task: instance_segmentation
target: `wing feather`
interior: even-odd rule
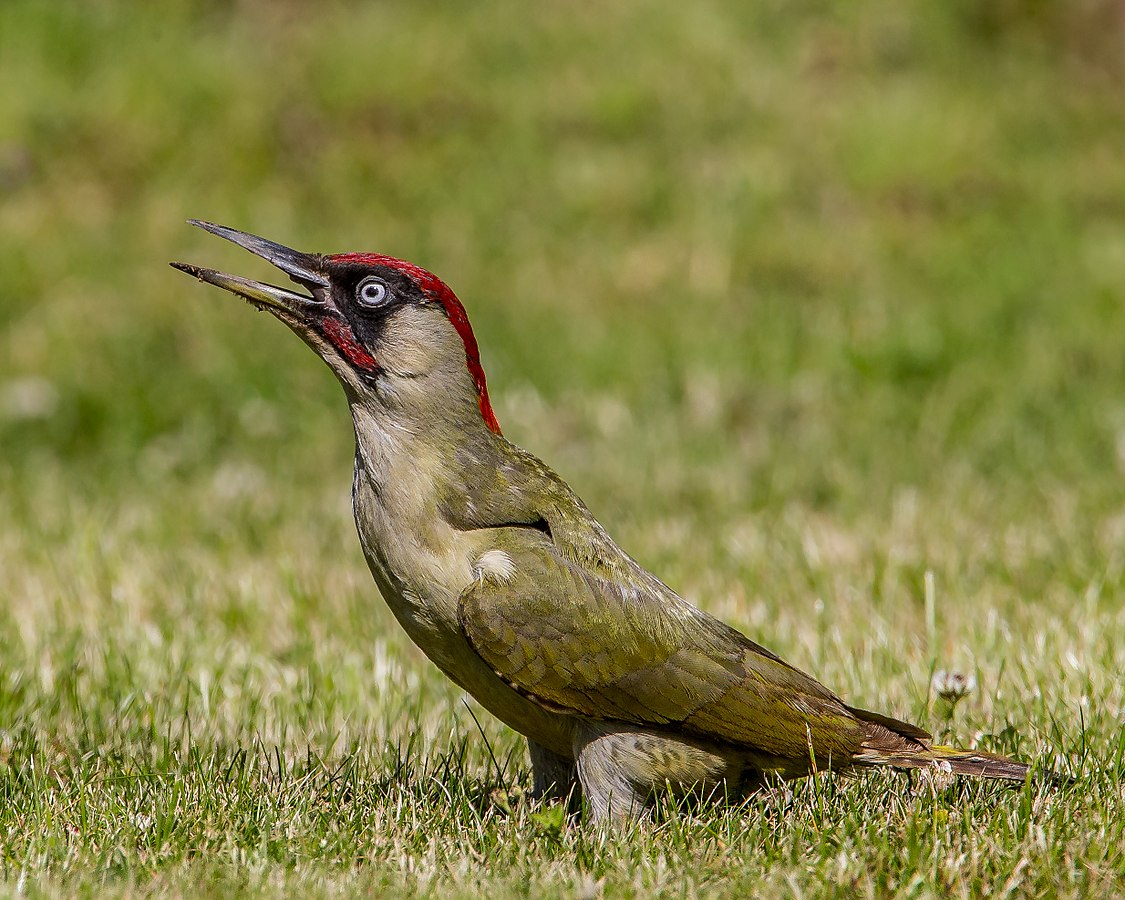
[[[596,719],[655,726],[674,726],[712,740],[746,747],[771,758],[808,760],[810,736],[818,757],[851,757],[862,744],[866,729],[845,704],[820,684],[651,579],[610,580],[594,574],[559,553],[549,537],[514,529],[502,547],[515,564],[505,580],[477,579],[460,598],[460,624],[472,647],[502,679],[524,694],[555,710]]]

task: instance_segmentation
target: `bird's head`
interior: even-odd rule
[[[393,257],[372,253],[306,254],[253,235],[203,221],[191,220],[192,224],[235,243],[275,265],[307,294],[176,261],[171,266],[236,294],[283,321],[321,356],[341,381],[351,403],[376,404],[398,411],[406,419],[471,411],[470,416],[497,434],[501,432],[489,400],[478,347],[463,305],[449,287],[426,269]]]

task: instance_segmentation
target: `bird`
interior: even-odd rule
[[[477,340],[462,302],[441,279],[416,264],[378,253],[308,254],[227,226],[192,219],[188,222],[242,247],[280,269],[299,291],[185,263],[171,266],[234,294],[281,320],[320,356],[339,380],[349,406],[356,440],[351,502],[359,540],[374,582],[402,628],[438,669],[527,741],[534,797],[580,804],[593,823],[611,825],[651,817],[657,797],[708,795],[733,803],[780,779],[879,766],[1026,781],[1030,765],[989,752],[940,746],[919,726],[849,705],[815,679],[678,594],[621,549],[566,482],[543,462],[504,437],[491,403]]]

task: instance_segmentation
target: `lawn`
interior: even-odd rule
[[[1111,896],[1125,894],[1125,62],[1125,16],[1118,0],[616,3],[161,3],[6,0],[0,5],[0,840],[0,896],[338,896],[359,893],[512,896]],[[370,582],[350,517],[352,431],[334,378],[281,324],[168,268],[174,258],[267,278],[269,267],[183,223],[205,217],[312,251],[375,250],[413,259],[447,279],[470,309],[504,433],[560,471],[625,548],[683,594],[826,683],[852,703],[909,718],[948,741],[1011,754],[1074,777],[1072,785],[950,784],[883,772],[794,783],[730,808],[665,806],[655,823],[607,836],[532,802],[523,742],[442,677],[402,633]],[[977,689],[953,708],[930,688],[937,669],[973,675]]]

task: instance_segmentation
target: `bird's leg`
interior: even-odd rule
[[[648,801],[657,791],[669,790],[678,798],[692,793],[705,798],[719,791],[741,794],[757,774],[747,768],[743,753],[670,733],[588,724],[577,731],[575,745],[579,779],[595,822],[639,818],[647,815]]]
[[[575,760],[553,752],[528,738],[528,747],[533,777],[533,798],[540,800],[566,800],[571,808],[576,808],[580,801],[580,790]]]
[[[649,784],[641,784],[645,781],[643,761],[629,750],[629,735],[592,729],[580,729],[575,741],[578,776],[594,822],[598,823],[627,820],[644,816],[646,811],[645,803],[649,790]]]

